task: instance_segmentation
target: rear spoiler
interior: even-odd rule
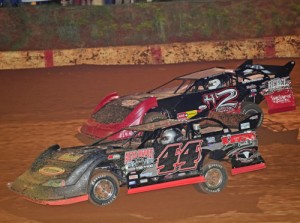
[[[255,130],[258,126],[261,116],[261,113],[257,113],[255,114],[254,114],[245,119],[239,123],[239,129],[240,131],[251,130]]]
[[[284,77],[289,76],[295,65],[295,61],[290,61],[284,65],[283,66],[277,65],[267,65],[257,64],[253,64],[253,60],[247,60],[237,68],[236,67],[235,71],[238,76],[245,76],[245,74],[257,73],[261,73],[267,75],[274,74],[276,78],[277,77]]]

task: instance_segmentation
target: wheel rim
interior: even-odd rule
[[[223,180],[222,174],[223,175],[220,169],[214,168],[209,170],[208,170],[205,175],[206,185],[211,188],[217,188],[222,184]]]
[[[106,179],[100,179],[95,185],[93,189],[93,192],[96,198],[100,200],[108,200],[114,193],[114,187],[112,182]]]

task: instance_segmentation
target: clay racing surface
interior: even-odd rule
[[[28,70],[0,71],[0,147],[1,151],[0,162],[1,173],[0,182],[0,222],[25,222],[29,223],[44,222],[51,223],[70,222],[74,223],[79,222],[120,222],[124,223],[131,222],[172,222],[176,223],[215,222],[300,222],[300,143],[297,139],[297,134],[291,130],[299,128],[300,124],[300,59],[296,59],[296,65],[291,75],[292,82],[298,105],[297,110],[272,116],[266,115],[269,120],[269,128],[263,127],[259,128],[260,151],[266,162],[268,168],[260,171],[233,176],[229,176],[229,182],[226,189],[221,193],[213,195],[208,195],[197,192],[192,185],[133,195],[126,195],[126,188],[122,188],[118,198],[112,205],[104,207],[96,207],[87,202],[64,206],[42,206],[27,201],[12,192],[6,187],[7,183],[12,181],[29,167],[34,159],[50,145],[57,143],[64,147],[82,144],[75,136],[78,127],[90,114],[100,99],[108,93],[115,91],[122,95],[151,89],[172,78],[195,70],[218,66],[233,68],[239,65],[243,61],[180,64],[174,65],[146,66],[84,66]],[[283,65],[291,59],[279,59],[275,60],[255,60],[256,63],[274,64]],[[265,111],[267,105],[263,105]],[[280,132],[284,128],[284,133]]]

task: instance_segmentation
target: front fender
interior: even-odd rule
[[[156,97],[150,97],[138,104],[138,106],[134,108],[134,110],[123,120],[122,125],[124,127],[141,124],[144,116],[149,110],[154,108],[158,106],[157,99]]]
[[[67,180],[66,183],[66,185],[70,185],[77,184],[78,181],[88,182],[90,175],[95,168],[101,163],[107,160],[107,159],[104,154],[97,154],[91,156],[86,160],[79,166],[76,168]]]
[[[119,98],[119,94],[118,96],[117,92],[112,92],[114,93],[111,93],[105,96],[98,104],[94,109],[92,113],[92,115],[94,114],[102,108],[103,106],[111,101],[116,99]]]

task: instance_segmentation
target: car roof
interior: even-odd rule
[[[163,119],[165,120],[161,120],[154,122],[148,123],[132,126],[127,127],[125,128],[126,130],[137,131],[153,131],[160,128],[162,129],[166,128],[180,124],[184,123],[188,123],[188,122],[197,120],[198,119],[188,120],[190,121],[185,121],[173,119]]]
[[[182,76],[181,76],[175,79],[184,80],[190,80],[192,79],[197,80],[203,78],[216,76],[227,73],[233,74],[235,73],[233,69],[227,69],[217,67],[211,68],[204,70],[198,71]]]

